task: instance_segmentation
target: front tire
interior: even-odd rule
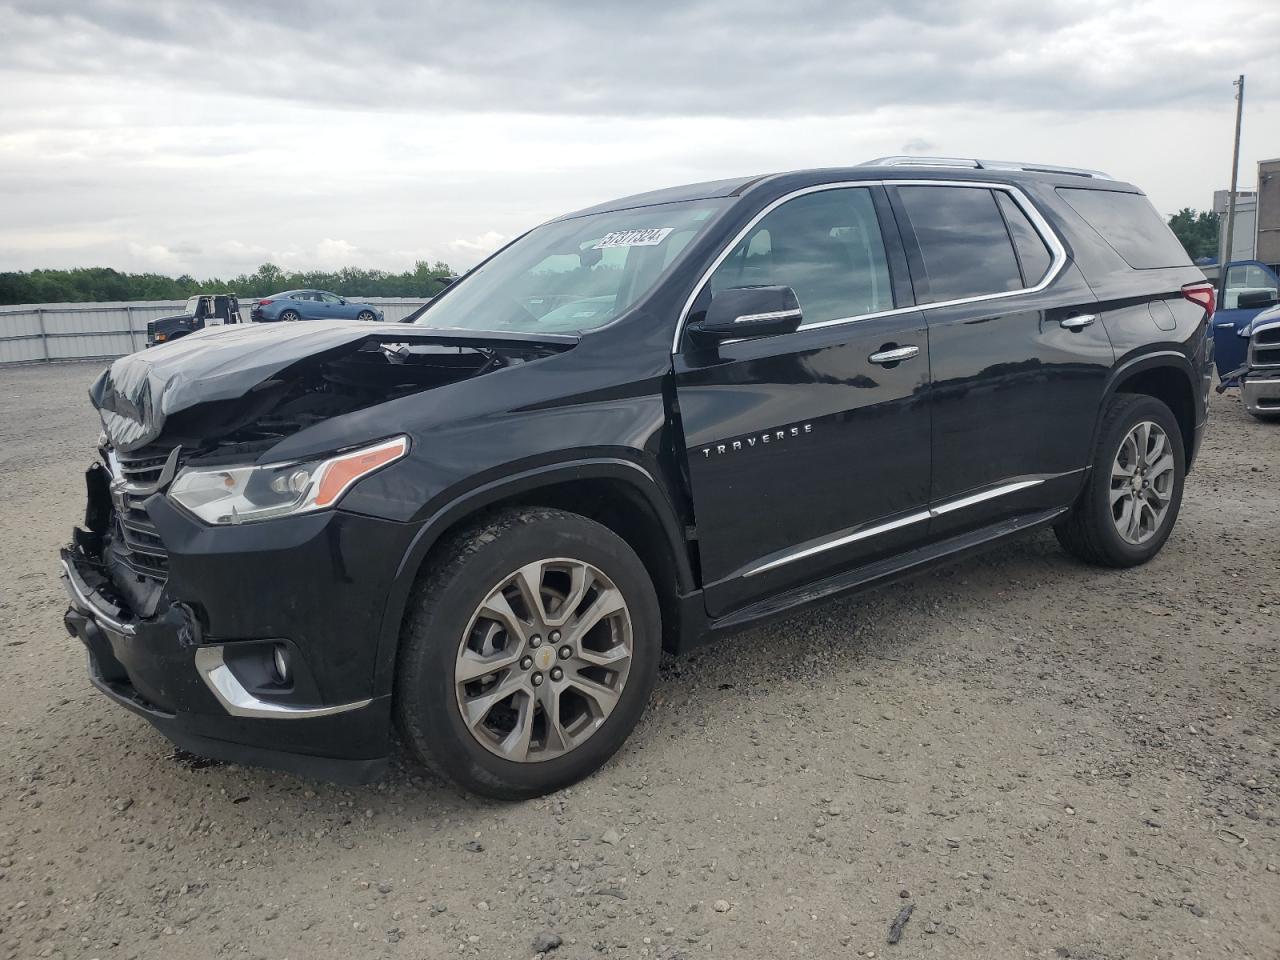
[[[528,508],[501,512],[449,539],[428,562],[419,579],[403,631],[395,687],[395,714],[404,739],[423,764],[473,792],[503,799],[525,799],[558,790],[594,772],[617,751],[641,717],[656,679],[661,649],[661,618],[656,592],[643,564],[627,543],[601,524],[558,509]]]
[[[365,322],[371,322],[375,320],[375,315],[370,311],[366,310],[360,312],[357,316],[357,320]]]
[[[1141,565],[1156,555],[1170,536],[1180,510],[1185,474],[1185,453],[1181,431],[1172,411],[1162,401],[1146,395],[1120,394],[1113,398],[1104,416],[1086,486],[1068,516],[1054,528],[1060,543],[1069,553],[1090,564],[1119,568]]]

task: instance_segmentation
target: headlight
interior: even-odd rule
[[[209,524],[234,524],[308,512],[332,507],[356,481],[405,456],[409,447],[408,438],[404,436],[322,460],[253,466],[212,468],[186,468],[178,475],[168,493],[169,497]]]

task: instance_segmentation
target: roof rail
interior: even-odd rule
[[[1003,170],[1057,174],[1097,179],[1114,180],[1112,176],[1101,171],[1048,164],[982,160],[965,158],[929,157],[900,155],[879,158],[862,163],[861,166],[910,166],[959,168],[989,170]]]

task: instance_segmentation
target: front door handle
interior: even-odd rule
[[[1060,322],[1060,326],[1065,329],[1072,330],[1082,329],[1092,324],[1098,319],[1097,315],[1091,314],[1082,314],[1064,318]]]
[[[916,357],[919,353],[919,348],[913,344],[889,349],[882,350],[872,354],[868,358],[871,363],[882,365],[895,364]]]

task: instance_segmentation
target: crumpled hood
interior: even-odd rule
[[[578,342],[575,336],[446,330],[399,324],[338,320],[263,324],[237,324],[207,328],[177,340],[117,359],[89,388],[90,399],[99,411],[111,446],[124,453],[145,446],[159,437],[169,416],[198,404],[236,399],[295,362],[330,352],[339,352],[374,343],[426,343],[480,347],[545,344],[563,349]]]

